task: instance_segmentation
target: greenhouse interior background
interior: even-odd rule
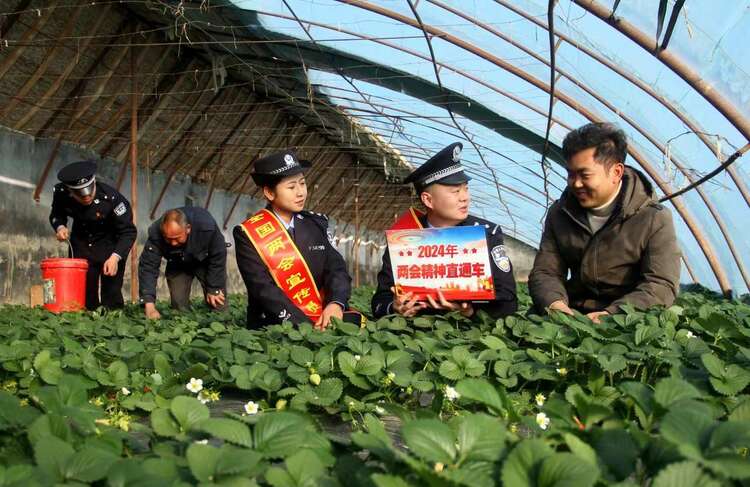
[[[67,251],[51,240],[45,222],[55,172],[66,163],[90,155],[102,160],[102,173],[127,195],[135,185],[137,224],[141,231],[166,208],[183,204],[206,205],[226,231],[260,205],[259,194],[248,178],[255,157],[291,145],[313,162],[310,208],[330,215],[338,243],[359,283],[373,283],[384,245],[383,230],[417,198],[402,182],[405,175],[451,141],[463,142],[463,161],[472,177],[473,213],[499,223],[510,238],[520,280],[527,275],[548,206],[557,199],[566,183],[560,144],[567,131],[592,121],[614,122],[626,132],[631,143],[627,163],[646,172],[662,197],[701,182],[670,201],[682,253],[682,280],[740,296],[748,291],[750,242],[746,227],[750,203],[745,153],[750,135],[750,59],[744,54],[750,10],[748,1],[659,1],[642,0],[537,2],[521,0],[312,0],[187,2],[73,2],[2,1],[0,72],[2,191],[0,210],[4,224],[0,271],[3,302],[26,302],[41,257]],[[232,286],[241,286],[235,269],[230,269]]]
[[[750,473],[750,0],[0,0],[0,487],[93,486],[370,487],[749,487]],[[626,163],[646,175],[638,179],[606,155],[620,132],[606,130],[605,154],[571,148],[566,134],[594,122],[614,123],[629,139]],[[587,165],[603,184],[575,192],[577,168]],[[554,206],[568,186],[575,189],[565,208]],[[466,202],[464,170],[470,176],[471,208]],[[427,208],[421,221],[412,210]]]

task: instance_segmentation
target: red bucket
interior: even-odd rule
[[[85,308],[86,284],[86,276],[88,268],[88,263],[85,259],[67,258],[48,258],[41,261],[44,295],[44,307],[51,312],[56,313],[71,311],[79,311]]]

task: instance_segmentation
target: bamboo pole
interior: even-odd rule
[[[131,202],[133,218],[133,223],[137,225],[138,202],[137,183],[137,155],[138,133],[138,87],[136,75],[136,67],[135,50],[131,45],[130,52],[130,72],[132,89],[131,90],[131,122],[130,126],[131,138],[130,156],[131,168]],[[137,251],[137,240],[133,245],[131,252],[131,298],[133,302],[137,302],[138,298]]]

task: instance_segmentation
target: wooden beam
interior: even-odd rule
[[[321,180],[321,184],[318,193],[326,196],[331,190],[334,187],[342,181],[342,178],[350,167],[348,164],[343,165],[336,173],[336,168],[341,162],[342,158],[350,157],[348,153],[343,152],[337,153],[332,151],[331,157],[321,169],[315,180],[310,183],[314,186]],[[321,212],[325,213],[329,207],[325,205],[325,200],[319,198],[315,204]]]
[[[31,119],[42,107],[50,97],[57,93],[72,72],[78,65],[76,62],[69,62],[64,69],[40,98],[34,100],[34,104],[24,116],[14,125],[14,129],[21,131]],[[98,16],[96,21],[90,32],[95,35],[104,21],[108,17],[108,13],[111,9],[109,5],[106,5],[102,14]],[[83,52],[87,50],[88,46],[95,37],[93,34],[83,40],[77,48]]]
[[[38,203],[40,200],[40,194],[45,184],[51,168],[61,145],[63,138],[64,131],[61,131],[57,138],[56,142],[46,164],[38,181],[32,198]],[[77,103],[80,98],[77,96],[74,99],[74,108],[77,107]],[[73,122],[72,117],[68,122],[67,127],[69,128]],[[75,94],[79,95],[80,93]]]
[[[360,196],[359,161],[357,158],[355,169],[354,195],[355,215],[354,219],[355,223],[354,250],[354,286],[358,288],[360,284],[359,261],[359,252],[360,230],[359,200]]]
[[[190,106],[186,114],[177,123],[173,123],[173,116],[168,120],[166,129],[162,132],[171,134],[164,140],[160,137],[153,140],[146,146],[148,151],[156,154],[161,150],[169,148],[172,141],[177,135],[181,133],[184,126],[190,118],[193,110],[195,110],[206,95],[211,92],[205,89],[211,81],[210,75],[204,74],[203,76],[204,80],[198,80],[197,83],[195,93],[188,95],[187,99],[179,104]],[[154,150],[154,145],[157,148]]]
[[[175,72],[182,72],[176,75],[172,73],[165,74],[160,81],[156,89],[156,95],[147,100],[139,110],[140,113],[145,113],[149,110],[151,110],[145,120],[141,123],[139,134],[139,141],[150,129],[164,110],[171,100],[169,92],[179,87],[182,82],[186,79],[190,69],[193,65],[193,61],[186,62],[182,60],[177,63]],[[127,147],[124,147],[117,155],[114,159],[120,160],[126,156]]]
[[[354,191],[350,190],[342,191],[338,198],[329,198],[322,207],[322,210],[328,214],[333,215],[338,215],[340,218],[346,215],[349,215],[345,218],[350,221],[352,220],[352,211],[349,209],[357,196]],[[373,178],[372,173],[367,173],[360,181],[360,185],[372,183]],[[350,177],[352,189],[356,183],[356,178],[352,178]],[[350,174],[355,167],[353,165],[345,169]],[[332,197],[334,192],[330,192]]]
[[[203,172],[211,163],[216,155],[219,155],[223,154],[224,148],[228,143],[252,118],[257,113],[258,109],[247,111],[246,110],[243,104],[243,113],[238,121],[233,128],[223,140],[220,145],[215,147],[211,153],[203,162],[195,173],[197,175]],[[249,108],[252,107],[252,101]],[[240,97],[243,95],[240,92]]]
[[[236,181],[236,177],[229,171],[224,171],[223,167],[229,167],[239,161],[244,161],[248,158],[243,153],[239,152],[234,152],[230,157],[223,153],[223,157],[222,167],[218,168],[216,172],[216,186],[224,188],[231,187]],[[248,129],[252,130],[258,117],[262,116],[262,110],[256,109],[253,112],[244,124],[243,128],[237,132],[240,132],[237,137],[248,138]],[[222,183],[222,180],[218,177],[225,174],[226,178],[230,178],[230,183],[228,186]]]
[[[119,35],[124,33],[128,24],[127,19],[120,23],[110,42],[102,48],[94,60],[72,90],[64,97],[62,101],[51,115],[37,132],[35,136],[38,138],[44,137],[46,133],[69,104],[75,103],[76,108],[71,108],[70,119],[75,123],[83,112],[80,107],[88,103],[89,97],[82,101],[77,95],[84,93],[90,77],[92,77],[94,72],[100,67],[112,50],[112,45],[116,39],[119,43]],[[73,138],[68,137],[70,141]],[[123,49],[124,53],[127,50]]]
[[[223,151],[220,151],[218,155],[219,159],[218,160],[218,170],[214,172],[213,177],[211,178],[207,196],[204,205],[204,209],[208,209],[211,201],[214,190],[217,177],[220,171],[221,166],[223,161]]]
[[[125,157],[125,151],[128,147],[126,145],[115,160],[123,160],[117,180],[116,185],[118,191],[121,186],[124,179],[127,165],[127,160]],[[164,84],[160,83],[159,88],[163,88],[163,90],[157,89],[158,92],[165,92],[174,87],[174,83],[178,81],[173,78],[168,80],[163,79]],[[147,120],[149,127],[141,127],[138,134],[138,141],[140,141],[141,137],[150,127],[151,124],[155,119],[153,111]],[[153,99],[151,100],[147,100],[139,107],[138,111],[142,113],[157,102]],[[163,109],[163,105],[166,104],[165,97],[158,100],[159,110]],[[111,146],[112,142],[108,145]]]
[[[378,172],[374,169],[370,170],[377,175],[378,185],[373,188],[370,192],[369,198],[365,199],[362,203],[362,208],[371,208],[376,209],[383,205],[377,204],[383,202],[384,198],[379,198],[383,195],[382,190],[387,187],[388,183],[385,179],[385,174]],[[373,217],[377,212],[373,211],[362,223],[366,229],[370,229],[372,223]]]
[[[310,175],[308,185],[315,189],[316,195],[315,203],[310,203],[320,211],[323,212],[323,208],[321,204],[327,194],[335,185],[342,173],[337,177],[331,177],[331,172],[335,171],[335,167],[344,153],[328,152],[320,157],[320,161],[316,166],[316,172]],[[326,149],[321,148],[321,152]]]
[[[41,192],[43,189],[52,166],[59,150],[62,140],[62,135],[58,136],[58,137],[45,165],[38,181],[33,195],[33,199],[38,203],[40,199]]]
[[[109,116],[109,122],[99,131],[94,140],[87,144],[90,147],[95,147],[115,126],[129,108],[129,104],[124,102],[121,105],[115,113]],[[103,116],[107,111],[98,112],[97,120]],[[79,142],[77,140],[73,142]]]
[[[131,103],[130,149],[131,187],[131,202],[133,218],[133,223],[137,225],[138,205],[137,177],[138,133],[138,106],[139,90],[136,72],[136,57],[134,48],[131,45],[130,52]],[[137,240],[133,245],[131,252],[131,298],[133,302],[138,302],[138,271],[136,263],[137,261]]]
[[[92,120],[86,121],[84,128],[80,134],[76,136],[76,142],[84,140],[89,130],[94,130],[96,134],[96,127],[101,118],[105,116],[111,115],[111,110],[120,95],[108,95],[108,100],[103,106],[96,110],[96,114]],[[86,97],[91,103],[87,106],[90,108],[94,101],[98,99],[108,83],[107,82],[116,71],[125,61],[125,56],[129,51],[125,48],[118,64],[112,68],[106,77],[100,81],[97,92],[91,97]],[[99,135],[95,137],[94,142],[86,143],[91,147],[97,146],[105,135],[114,127],[129,105],[128,100],[122,103],[124,108],[118,111],[119,116],[114,117],[110,116],[110,120],[105,131],[99,131]],[[148,49],[144,48],[139,53],[136,64],[141,65]],[[139,28],[139,24],[136,24],[135,29]]]
[[[7,14],[0,18],[0,39],[8,39],[8,34],[20,17],[27,9],[31,2],[31,0],[21,0],[16,6],[12,13]]]
[[[222,101],[218,97],[208,105],[196,122],[203,122],[203,127],[199,129],[197,125],[193,125],[190,131],[186,133],[182,143],[178,145],[180,148],[172,159],[173,164],[168,164],[162,168],[165,170],[171,165],[178,171],[188,167],[190,163],[202,149],[210,144],[211,138],[216,130],[222,127],[224,122],[230,115],[226,114],[216,116],[213,112],[219,111],[220,108],[213,106],[225,103],[232,105],[238,100],[240,96],[234,96],[236,92],[229,90],[223,90],[218,93],[219,97],[224,96]],[[167,160],[172,154],[166,154],[160,162]]]
[[[112,48],[108,46],[102,53],[93,66],[92,73],[87,73],[86,77],[93,73],[98,66],[103,64],[106,59],[112,65],[105,73],[105,74],[97,79],[91,94],[86,97],[74,114],[74,118],[77,120],[85,114],[97,100],[99,100],[107,84],[128,53],[128,47],[122,47],[118,53],[114,54],[111,50]],[[78,134],[74,140],[79,141],[85,134],[88,129],[96,124],[101,117],[107,112],[117,98],[116,96],[110,96],[107,107],[97,111],[97,115],[91,123],[86,124],[86,127]],[[110,55],[109,59],[104,58]]]
[[[129,122],[124,124],[112,138],[111,137],[107,144],[100,152],[102,156],[109,154],[113,147],[121,140],[127,140],[127,135],[129,131]],[[169,59],[171,52],[171,47],[163,50],[159,59],[153,68],[155,73],[159,73],[166,60]],[[141,107],[139,107],[139,112],[143,112],[147,106],[153,105],[155,102],[153,97],[145,97]],[[141,66],[144,60],[146,49],[139,51],[139,56],[136,65]],[[124,143],[124,148],[127,150],[129,143]]]
[[[186,149],[187,143],[192,135],[193,129],[201,122],[208,111],[215,102],[222,96],[227,95],[227,90],[222,90],[222,91],[214,93],[204,106],[200,114],[196,116],[193,112],[199,102],[202,98],[202,96],[197,100],[195,105],[189,110],[184,119],[183,123],[191,117],[195,117],[187,128],[172,147],[172,149],[179,148],[178,154],[183,153]],[[173,155],[171,150],[165,153],[163,157],[152,167],[156,170],[162,169],[161,165]],[[179,130],[182,130],[182,124],[180,124]]]
[[[57,44],[49,50],[41,64],[39,64],[34,72],[26,81],[19,90],[15,91],[5,106],[0,109],[0,119],[7,120],[9,116],[18,103],[26,97],[33,87],[35,87],[40,77],[45,73],[51,62],[57,59],[56,54],[61,48],[61,44]],[[61,37],[68,37],[72,32],[80,15],[84,4],[79,4],[68,18],[62,30],[59,35]]]
[[[186,152],[190,150],[189,143],[180,144],[181,148],[176,157],[177,163],[173,165],[157,198],[151,210],[150,215],[152,221],[169,186],[182,167],[185,167],[192,157],[189,157],[184,161],[179,160]],[[215,128],[221,124],[217,119],[211,126],[208,132],[207,140],[210,140],[210,136]],[[227,95],[225,98],[232,96],[232,91],[226,90],[222,93],[217,93],[216,100],[220,96]],[[200,115],[191,126],[191,132],[198,122],[202,121],[204,117]],[[207,115],[207,110],[209,110],[214,103],[210,103],[202,114]],[[223,119],[227,115],[219,118]],[[165,157],[169,157],[169,153]]]
[[[248,164],[243,172],[247,173],[239,187],[235,198],[223,223],[223,230],[227,230],[229,221],[230,221],[245,187],[246,187],[251,177],[251,171],[252,167],[262,152],[262,150],[257,152]],[[264,143],[261,147],[265,146],[273,137],[275,133],[271,133],[266,139]],[[278,117],[279,111],[274,116],[274,121]],[[239,177],[242,173],[236,175]],[[231,185],[230,187],[230,193],[231,191]]]
[[[50,0],[47,4],[48,10],[42,15],[37,16],[31,25],[18,40],[12,43],[16,45],[11,48],[4,48],[10,52],[0,64],[0,80],[9,71],[24,52],[31,39],[36,35],[53,16],[54,8],[55,4],[57,4],[57,0]]]

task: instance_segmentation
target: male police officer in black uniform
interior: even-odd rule
[[[348,310],[347,304],[351,291],[351,279],[347,271],[344,259],[332,245],[327,216],[303,210],[307,195],[307,188],[303,173],[311,166],[308,161],[300,161],[291,149],[259,159],[254,165],[253,180],[261,188],[268,203],[266,208],[275,214],[296,246],[322,296],[324,309],[317,323],[313,323],[317,329],[324,329],[329,325],[331,316],[358,324],[362,318],[359,313]],[[242,228],[238,226],[233,230],[238,267],[247,288],[248,298],[248,326],[254,328],[287,320],[297,324],[310,320],[276,283],[268,268]]]
[[[156,287],[162,258],[167,260],[165,274],[170,294],[172,307],[183,312],[190,309],[189,299],[193,279],[197,278],[202,286],[207,304],[215,310],[223,310],[227,308],[226,295],[226,287],[227,273],[226,268],[227,246],[222,233],[212,216],[207,210],[197,207],[185,207],[169,210],[149,227],[148,238],[139,261],[139,286],[140,300],[144,304],[146,316],[152,319],[160,319],[160,314],[155,307]]]
[[[58,178],[61,182],[54,187],[53,200],[49,219],[59,241],[70,240],[73,257],[86,259],[89,263],[86,279],[86,307],[91,310],[101,305],[108,308],[121,308],[124,303],[121,291],[127,257],[136,239],[137,231],[133,222],[130,204],[117,190],[106,184],[96,181],[95,174],[97,167],[95,161],[80,161],[68,165],[59,171]],[[68,233],[67,224],[69,217],[73,219],[72,232]],[[101,277],[101,301],[99,294],[99,283]]]
[[[486,234],[495,290],[495,300],[480,302],[450,302],[441,297],[436,300],[429,296],[427,302],[418,302],[408,293],[396,296],[389,252],[387,248],[383,257],[383,266],[378,275],[378,287],[372,299],[372,310],[376,319],[393,312],[407,317],[423,313],[436,313],[457,310],[466,316],[470,316],[480,309],[497,318],[514,313],[517,309],[516,286],[510,260],[506,253],[502,231],[498,225],[486,220],[469,215],[470,197],[468,183],[470,179],[464,172],[460,163],[461,143],[453,143],[436,154],[408,176],[404,182],[413,183],[420,198],[426,209],[426,214],[420,218],[421,227],[484,226]]]

